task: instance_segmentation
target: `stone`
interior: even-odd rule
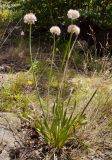
[[[9,154],[10,150],[14,150],[20,147],[21,144],[20,141],[19,137],[17,136],[18,134],[18,132],[21,128],[21,121],[16,114],[12,113],[0,112],[0,160],[10,160],[10,156]]]
[[[13,113],[1,112],[0,113],[0,128],[4,128],[14,130],[14,131],[17,130],[21,129],[21,121],[17,116],[17,115]]]

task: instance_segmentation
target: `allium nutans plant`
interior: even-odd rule
[[[51,145],[54,149],[55,150],[60,149],[69,139],[71,134],[76,127],[80,125],[84,117],[84,113],[89,104],[94,96],[96,92],[97,91],[95,91],[87,104],[83,109],[81,113],[75,113],[76,102],[74,99],[74,105],[71,113],[68,114],[69,107],[71,99],[73,94],[73,90],[71,90],[67,99],[63,99],[63,94],[64,84],[66,80],[67,68],[68,68],[69,60],[71,56],[74,46],[80,33],[80,28],[74,24],[73,24],[75,19],[79,18],[80,15],[78,11],[74,10],[69,10],[67,14],[68,18],[71,19],[71,24],[69,25],[67,30],[70,34],[70,38],[68,42],[64,56],[62,60],[62,64],[60,70],[62,74],[62,76],[61,80],[58,85],[58,90],[52,105],[50,103],[50,91],[52,80],[52,76],[54,61],[55,57],[56,43],[57,36],[61,36],[61,29],[57,26],[53,26],[49,29],[53,37],[53,44],[52,57],[50,69],[48,84],[47,103],[47,107],[43,107],[43,103],[41,103],[42,96],[41,98],[37,89],[37,91],[40,104],[42,110],[42,114],[40,117],[38,112],[35,114],[34,125],[35,129],[48,145]],[[33,62],[31,48],[31,36],[32,24],[36,21],[36,17],[30,13],[29,15],[27,14],[24,18],[24,22],[29,24],[30,25],[29,30],[29,39],[30,53],[31,63],[34,79],[36,85],[36,81],[33,69]],[[72,37],[74,36],[76,37],[72,44]]]

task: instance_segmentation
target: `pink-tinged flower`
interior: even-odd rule
[[[36,16],[32,13],[29,13],[25,15],[24,18],[24,23],[31,24],[35,24],[35,23],[37,20]]]
[[[59,36],[61,33],[61,31],[59,27],[57,26],[52,26],[50,29],[50,31],[51,33]]]
[[[67,14],[68,18],[74,20],[79,18],[80,16],[80,15],[79,11],[71,9],[70,9]]]
[[[77,35],[79,35],[80,31],[80,28],[78,26],[74,25],[69,25],[68,28],[67,32],[68,30],[68,32],[73,34],[74,33]]]

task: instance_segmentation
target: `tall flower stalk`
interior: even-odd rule
[[[33,73],[33,77],[35,85],[36,85],[36,80],[34,71],[33,66],[33,61],[32,48],[32,24],[36,24],[35,23],[37,20],[36,16],[32,13],[29,13],[25,15],[24,18],[24,23],[27,23],[29,26],[29,46],[30,54],[30,58],[31,68]]]
[[[67,54],[70,49],[71,46],[72,34],[70,34],[70,38],[68,43],[67,44],[66,48],[62,62],[60,71],[61,73],[66,59],[67,58]]]
[[[66,61],[63,74],[62,79],[61,85],[62,85],[63,85],[64,81],[65,78],[66,80],[66,74],[68,66],[69,60],[71,56],[71,54],[73,50],[75,44],[78,37],[77,35],[72,45],[72,47],[70,47],[71,42],[72,34],[70,36],[70,43],[68,49],[67,55],[66,58],[67,58]],[[63,87],[61,86],[61,91]]]
[[[36,24],[35,23],[37,20],[36,16],[32,13],[28,13],[30,14],[26,14],[24,17],[24,23],[30,24],[29,25],[29,44],[30,58],[31,68],[33,75],[33,77],[35,88],[37,92],[36,91],[39,100],[40,106],[42,110],[44,116],[45,118],[45,115],[43,107],[41,100],[41,98],[39,92],[37,88],[37,84],[36,80],[35,71],[33,66],[33,62],[32,47],[32,24]]]
[[[35,74],[33,66],[33,61],[32,48],[32,24],[29,24],[29,45],[30,57],[31,69],[33,73],[33,77],[35,85],[36,85],[36,81]]]
[[[79,11],[71,9],[67,12],[67,16],[70,20],[71,18],[71,25],[69,25],[67,30],[68,32],[69,34],[70,32],[70,38],[65,51],[64,57],[62,61],[61,70],[60,70],[61,72],[64,66],[64,70],[61,83],[59,89],[59,97],[61,92],[62,92],[65,79],[66,79],[66,74],[69,60],[71,56],[71,54],[73,50],[75,44],[78,36],[80,32],[80,28],[77,26],[73,24],[74,20],[78,19],[80,16],[80,15]],[[76,37],[72,45],[71,47],[72,39],[74,32],[76,35]],[[64,65],[65,62],[65,67]]]
[[[51,34],[52,32],[53,38],[53,44],[52,57],[50,70],[48,84],[48,95],[47,99],[48,97],[47,102],[47,107],[48,117],[50,113],[49,106],[50,108],[50,106],[49,102],[50,104],[50,89],[52,81],[53,75],[53,67],[55,54],[56,44],[56,34],[58,37],[61,33],[61,31],[59,27],[57,26],[52,26],[50,29]]]
[[[55,34],[53,34],[53,46],[52,57],[50,70],[48,84],[48,112],[49,114],[49,109],[50,105],[49,107],[50,95],[50,89],[52,81],[53,70],[53,66],[55,54],[55,46],[56,46],[55,42],[56,44],[55,39]]]

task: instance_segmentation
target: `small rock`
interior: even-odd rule
[[[14,130],[19,130],[21,127],[21,121],[17,116],[16,114],[12,113],[0,112],[0,128],[5,128],[10,129],[16,131]]]
[[[14,151],[18,149],[16,148],[19,148],[21,144],[20,145],[20,140],[18,136],[17,137],[18,131],[19,129],[20,131],[21,125],[21,120],[17,117],[18,116],[12,113],[4,113],[0,112],[0,160],[10,160],[10,156],[9,154],[11,150],[15,150]]]

